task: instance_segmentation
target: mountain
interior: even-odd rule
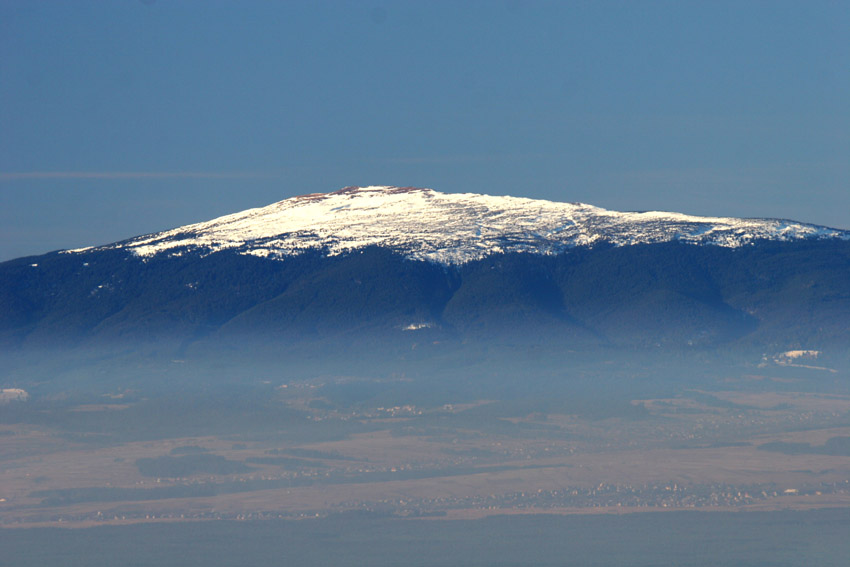
[[[270,356],[291,368],[307,359],[324,362],[334,358],[343,368],[375,359],[469,361],[471,344],[482,359],[545,349],[556,366],[565,354],[626,349],[669,353],[726,351],[777,352],[793,349],[847,350],[850,340],[850,237],[847,231],[782,220],[699,217],[660,212],[620,213],[585,205],[470,194],[445,194],[423,188],[365,187],[291,198],[265,207],[107,245],[22,258],[0,264],[0,346],[10,365],[25,369],[46,352],[64,352],[64,361],[93,350],[148,360],[197,360],[231,356]]]

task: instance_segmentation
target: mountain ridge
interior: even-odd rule
[[[704,217],[666,212],[617,212],[581,203],[568,203],[513,197],[498,197],[470,193],[448,194],[424,188],[383,186],[349,187],[329,193],[317,193],[293,197],[273,204],[114,243],[65,251],[70,254],[96,249],[126,249],[143,258],[161,254],[178,255],[194,252],[208,254],[230,249],[242,254],[279,259],[318,249],[331,256],[375,246],[391,249],[410,259],[423,260],[442,265],[458,265],[506,252],[527,252],[547,255],[560,253],[572,248],[604,245],[621,246],[675,241],[730,247],[746,245],[758,240],[789,241],[807,239],[850,239],[850,231],[780,219],[745,219],[730,217]]]

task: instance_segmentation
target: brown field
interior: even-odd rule
[[[402,517],[475,518],[498,513],[620,513],[675,509],[736,510],[807,509],[850,505],[850,457],[821,454],[788,454],[758,449],[768,442],[805,443],[819,447],[833,437],[850,437],[850,397],[831,395],[723,391],[710,395],[731,405],[707,404],[700,395],[636,401],[650,412],[647,418],[590,420],[568,415],[531,415],[510,420],[514,425],[545,426],[542,434],[518,436],[466,428],[439,435],[421,433],[399,434],[391,428],[421,420],[422,416],[360,416],[375,428],[337,441],[291,444],[275,439],[238,439],[215,436],[183,437],[97,446],[64,438],[61,431],[40,426],[8,425],[0,427],[0,525],[5,527],[47,525],[82,526],[143,521],[201,520],[214,518],[305,517],[351,510],[365,510]],[[136,460],[161,457],[187,446],[251,466],[250,471],[224,475],[203,472],[181,477],[143,477]],[[209,487],[210,494],[187,496],[171,494],[158,499],[82,501],[52,505],[34,491],[97,488],[151,489]],[[88,406],[76,410],[121,412],[123,405]],[[281,462],[250,462],[283,456]]]

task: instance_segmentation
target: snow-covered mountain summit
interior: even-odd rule
[[[461,264],[496,253],[509,252],[557,253],[569,248],[607,243],[615,246],[672,241],[734,247],[762,239],[781,240],[838,238],[850,240],[850,232],[784,220],[701,217],[667,212],[616,212],[584,204],[476,194],[448,194],[421,188],[374,186],[348,187],[331,193],[297,196],[270,205],[105,246],[100,249],[124,248],[144,258],[158,254],[181,255],[191,251],[206,254],[228,249],[247,254],[279,259],[310,250],[324,250],[332,256],[373,245],[394,249],[408,257],[446,265]]]

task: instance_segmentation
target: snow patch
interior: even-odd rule
[[[402,327],[402,331],[414,331],[422,329],[431,328],[435,325],[429,322],[420,322],[418,323],[412,323]]]
[[[820,351],[816,350],[793,350],[780,353],[779,357],[784,358],[791,360],[800,359],[800,358],[815,359],[820,355]]]
[[[457,265],[507,251],[554,255],[575,247],[606,243],[619,246],[675,241],[692,244],[738,247],[763,239],[786,241],[799,239],[850,238],[850,232],[783,220],[693,216],[668,212],[616,212],[580,203],[564,203],[515,197],[472,194],[447,194],[427,189],[383,186],[349,187],[331,193],[305,195],[214,219],[105,246],[100,249],[126,249],[145,259],[163,253],[173,256],[189,253],[208,254],[226,250],[278,260],[309,251],[324,251],[330,255],[344,254],[371,246],[390,248],[409,258],[445,265]],[[72,250],[67,253],[86,251],[91,247]]]
[[[4,388],[0,390],[0,404],[7,404],[15,401],[24,402],[29,399],[29,394],[25,390],[18,388]]]

